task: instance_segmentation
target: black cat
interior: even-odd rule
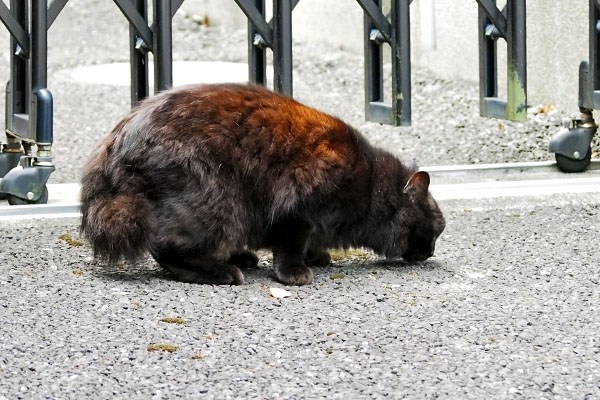
[[[223,284],[243,284],[244,276],[239,268],[257,265],[257,256],[249,250],[271,248],[279,281],[291,285],[306,285],[314,279],[309,265],[327,265],[330,260],[328,248],[366,247],[388,257],[402,257],[408,261],[422,261],[433,255],[436,240],[445,227],[444,217],[428,191],[429,174],[413,171],[389,153],[371,146],[361,134],[340,120],[261,87],[237,84],[196,86],[166,91],[144,101],[119,123],[93,154],[86,166],[82,181],[82,231],[93,247],[94,255],[112,264],[122,257],[132,261],[147,252],[176,278],[188,282]]]

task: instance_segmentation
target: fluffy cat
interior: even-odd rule
[[[361,134],[338,119],[303,105],[292,99],[258,86],[235,84],[194,86],[166,91],[144,101],[119,123],[95,151],[85,167],[81,189],[82,231],[92,246],[95,256],[112,264],[122,257],[132,262],[147,252],[177,279],[187,282],[219,284],[243,284],[244,276],[240,268],[256,266],[257,258],[252,249],[271,248],[277,277],[283,284],[306,285],[313,281],[311,265],[327,265],[330,261],[327,248],[367,247],[386,257],[402,257],[409,262],[422,261],[433,255],[436,240],[445,227],[445,221],[436,203],[428,192],[429,174],[409,169],[388,152],[371,146]]]

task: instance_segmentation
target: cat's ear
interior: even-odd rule
[[[416,202],[420,201],[426,198],[430,182],[430,177],[428,173],[424,171],[420,171],[415,173],[410,177],[403,190],[403,193],[409,195],[412,200]]]

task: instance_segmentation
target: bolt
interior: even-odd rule
[[[254,37],[253,40],[253,45],[261,49],[263,49],[267,47],[267,43],[266,42],[261,35],[257,33]]]
[[[503,36],[494,24],[488,24],[485,29],[485,35],[491,39],[494,40],[503,37]]]
[[[577,151],[576,150],[573,154],[574,158],[576,159],[580,159],[580,153]]]
[[[33,200],[34,196],[34,193],[32,192],[27,192],[27,196],[26,194],[28,200]]]
[[[21,47],[19,46],[21,45],[16,45],[15,53],[14,54],[19,57],[24,59],[25,53]]]
[[[377,43],[381,43],[385,41],[385,40],[381,32],[377,29],[373,29],[370,31],[369,38],[370,40]]]
[[[136,37],[135,49],[140,52],[143,53],[147,52],[149,49],[147,45],[143,39],[139,37]]]

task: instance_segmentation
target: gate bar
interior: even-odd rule
[[[12,37],[14,37],[24,53],[27,54],[29,53],[29,41],[28,34],[21,23],[13,15],[8,7],[0,0],[0,20],[5,26],[8,30]],[[11,6],[11,8],[16,12],[15,8]]]
[[[274,78],[273,84],[274,90],[289,96],[293,96],[292,44],[292,5],[291,0],[275,0],[273,4],[273,22],[273,56]]]
[[[150,95],[149,91],[148,52],[152,52],[154,56],[154,89],[155,93],[172,87],[173,78],[172,55],[172,19],[184,0],[153,0],[153,22],[151,26],[148,25],[148,11],[147,0],[113,0],[122,13],[129,22],[130,34],[131,95],[131,107],[135,106],[142,100]]]
[[[271,48],[273,55],[274,78],[273,82],[274,90],[289,96],[293,95],[292,45],[292,11],[300,0],[273,0],[273,18],[267,23],[265,19],[265,0],[234,0],[239,7],[244,13],[248,19],[248,52],[249,80],[254,83],[266,85],[266,48]]]
[[[517,121],[525,121],[527,117],[526,33],[526,0],[508,0],[504,9],[501,13],[496,7],[496,0],[477,0],[479,7],[478,29],[479,41],[480,94],[480,115]],[[497,50],[496,41],[499,37],[505,39],[507,43],[507,100],[498,99],[497,74]]]
[[[364,12],[365,73],[365,120],[397,126],[401,125],[406,126],[411,124],[411,79],[410,28],[410,6],[411,0],[392,0],[391,15],[391,25],[381,11],[382,5],[381,0],[357,0]],[[388,43],[391,47],[392,57],[392,103],[388,104],[384,102],[383,79],[383,65],[382,48],[384,43]]]
[[[254,22],[248,17],[248,55],[249,77],[249,81],[255,83],[265,86],[267,84],[266,71],[267,64],[266,61],[266,46],[261,46],[259,42],[261,37],[264,38],[264,36],[259,34]],[[259,14],[259,16],[255,21],[264,21],[265,15],[265,0],[254,0],[254,6]],[[268,43],[272,42],[272,38],[264,41]]]
[[[154,84],[156,94],[160,91],[168,89],[172,87],[172,31],[171,0],[154,0],[154,19],[155,23],[153,55],[154,55],[154,72],[155,80]]]
[[[136,105],[143,99],[149,97],[149,92],[148,47],[143,39],[139,37],[139,32],[135,26],[130,23],[129,30],[130,51],[131,85],[130,89],[131,95],[131,103],[132,107]],[[147,5],[147,0],[133,0],[133,6],[138,14],[142,17],[143,26],[147,27],[148,20],[147,16],[148,12]]]
[[[580,107],[591,110],[600,108],[600,40],[599,22],[600,18],[600,1],[596,0],[590,0],[589,5],[589,64],[587,67],[587,81],[580,90]],[[580,79],[580,86],[584,80]]]

